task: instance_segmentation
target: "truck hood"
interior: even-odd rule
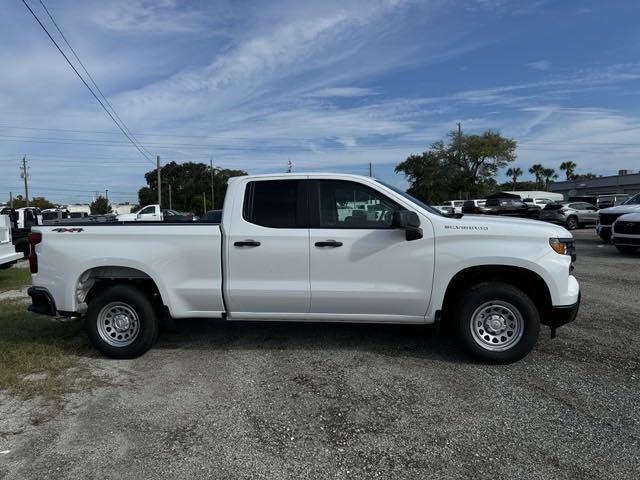
[[[639,212],[625,214],[618,217],[616,221],[627,222],[639,222],[640,224],[640,211],[637,211]]]
[[[633,205],[619,205],[599,210],[598,214],[614,214],[629,213],[640,212],[640,205],[635,204]]]
[[[519,236],[534,236],[564,238],[572,238],[572,234],[563,227],[542,221],[531,219],[485,215],[465,215],[461,218],[444,218],[444,230],[448,232],[463,231],[475,231],[478,233],[485,232],[490,235]]]

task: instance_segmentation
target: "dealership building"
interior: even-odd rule
[[[633,173],[627,170],[620,170],[618,175],[597,177],[598,178],[579,180],[554,182],[550,184],[549,189],[552,192],[560,193],[564,195],[565,199],[577,196],[596,196],[614,194],[627,194],[631,196],[640,193],[640,173]]]

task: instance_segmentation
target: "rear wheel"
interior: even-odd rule
[[[473,287],[465,293],[455,312],[455,318],[458,334],[465,349],[473,356],[482,361],[505,364],[514,362],[526,356],[533,348],[538,338],[540,325],[538,310],[532,300],[521,290],[508,284],[496,282],[486,282]]]
[[[158,334],[158,321],[156,311],[149,297],[136,287],[128,285],[116,285],[103,290],[95,296],[89,304],[86,317],[86,324],[89,337],[94,346],[105,355],[114,358],[124,359],[137,357],[147,351],[156,341]]]
[[[616,245],[616,247],[621,253],[632,254],[630,253],[635,253],[638,249],[638,247],[625,245]]]
[[[565,225],[567,230],[573,230],[579,227],[578,219],[576,217],[569,217],[566,221]]]

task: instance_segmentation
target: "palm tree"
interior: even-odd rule
[[[517,178],[523,174],[523,172],[521,168],[517,167],[513,168],[509,168],[506,172],[507,176],[511,177],[513,184],[512,190],[514,190],[515,192],[516,186]]]
[[[545,190],[547,190],[548,191],[550,183],[551,183],[551,179],[557,179],[558,175],[556,174],[554,169],[550,168],[543,168],[542,173],[541,171],[541,176],[544,180],[544,184]]]
[[[567,181],[576,179],[575,178],[574,171],[577,166],[575,162],[571,161],[563,161],[560,166],[560,170],[565,171]]]
[[[533,164],[529,170],[529,173],[533,174],[535,177],[536,184],[536,188],[540,188],[541,180],[543,175],[542,173],[544,169],[544,167],[540,164]]]

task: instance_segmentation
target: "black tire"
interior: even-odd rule
[[[636,253],[638,249],[638,247],[626,245],[616,245],[616,247],[621,253],[630,254]]]
[[[539,336],[540,324],[539,312],[533,301],[521,290],[511,285],[499,282],[485,282],[472,287],[466,291],[454,312],[454,317],[457,333],[464,348],[473,357],[483,362],[498,364],[508,364],[524,358],[533,348]],[[484,331],[483,328],[492,328],[486,323],[490,320],[501,322],[505,330]],[[486,310],[492,312],[491,318],[486,318]],[[485,321],[480,320],[479,315],[485,315]]]
[[[94,346],[106,356],[119,359],[128,359],[138,357],[151,348],[157,339],[159,330],[157,312],[149,296],[134,286],[128,285],[116,285],[107,288],[96,295],[89,303],[86,318],[86,326],[89,338]],[[127,330],[118,330],[114,328],[118,309],[124,314]],[[118,338],[123,335],[131,335],[124,338]]]
[[[575,216],[572,216],[568,217],[565,223],[565,228],[568,230],[574,230],[578,228],[579,224],[578,220]]]

